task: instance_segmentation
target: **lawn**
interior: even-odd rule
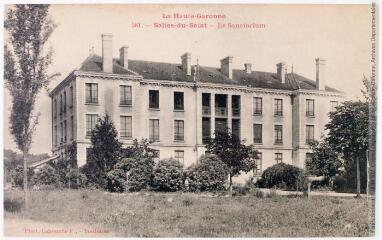
[[[18,201],[22,195],[21,191],[5,191],[5,204],[7,209],[5,213],[5,234],[7,234],[7,222],[30,221],[36,226],[43,224],[47,226],[97,226],[112,232],[113,236],[124,237],[298,237],[322,237],[369,236],[369,226],[368,205],[365,199],[325,197],[314,197],[310,200],[300,197],[274,196],[270,198],[260,198],[251,195],[234,197],[228,196],[211,196],[187,193],[178,193],[172,194],[147,192],[135,194],[112,194],[94,190],[32,191],[30,208],[26,211],[16,209],[9,211],[9,203]]]

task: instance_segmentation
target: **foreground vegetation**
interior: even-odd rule
[[[22,191],[5,191],[5,222],[9,219],[19,219],[23,218],[52,224],[61,223],[71,224],[76,223],[107,228],[114,232],[116,236],[131,237],[281,237],[317,237],[368,236],[369,225],[368,210],[368,205],[365,199],[318,197],[313,197],[310,201],[306,198],[294,197],[270,196],[265,198],[255,193],[239,197],[233,197],[222,194],[218,195],[187,193],[164,193],[146,192],[122,194],[110,193],[94,190],[76,190],[32,191],[29,210],[23,210],[16,202],[22,203]]]

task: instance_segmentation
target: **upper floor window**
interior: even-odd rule
[[[182,150],[175,150],[175,156],[174,158],[179,161],[179,164],[180,162],[183,166],[184,162],[184,151]]]
[[[132,117],[130,116],[121,116],[120,119],[120,136],[126,138],[132,138]]]
[[[61,93],[60,95],[60,115],[62,115],[63,111],[63,97]]]
[[[57,99],[54,99],[54,118],[58,117],[57,116],[57,111],[58,113],[57,109],[58,111],[57,107],[58,109],[57,103]]]
[[[283,100],[281,99],[275,99],[274,104],[274,115],[277,116],[282,116],[283,114]]]
[[[65,90],[63,94],[65,95],[63,95],[64,97],[63,96],[64,101],[63,106],[63,112],[66,112],[67,104],[67,99],[66,92]]]
[[[276,164],[281,163],[283,160],[283,154],[281,153],[275,153],[275,158]]]
[[[159,91],[157,90],[149,90],[149,108],[154,109],[159,109]]]
[[[283,142],[283,130],[282,125],[277,125],[273,126],[276,128],[274,128],[275,132],[275,143],[278,144],[282,144]]]
[[[120,88],[120,104],[123,105],[132,105],[132,90],[131,86],[123,85],[121,85]]]
[[[314,125],[306,125],[306,142],[307,144],[313,141],[314,141]]]
[[[184,139],[184,121],[182,120],[175,120],[174,123],[174,140],[177,141],[183,141]]]
[[[71,129],[71,140],[75,139],[74,138],[74,119],[72,115],[71,118],[71,127],[70,125]]]
[[[306,99],[306,116],[313,116],[315,115],[315,111],[314,100],[312,99]]]
[[[152,141],[159,141],[159,120],[157,119],[150,119],[149,122],[149,139]]]
[[[254,114],[257,115],[262,115],[262,98],[260,97],[254,97]]]
[[[184,93],[182,92],[174,92],[174,110],[184,110]]]
[[[255,124],[253,125],[254,129],[253,127],[254,135],[254,143],[262,143],[262,124]]]
[[[261,175],[262,173],[262,153],[259,152],[257,155],[258,157],[259,158],[255,159],[256,163],[256,166],[254,170],[254,175]]]
[[[98,103],[98,84],[96,83],[86,83],[86,103]]]
[[[330,101],[330,110],[331,112],[336,111],[336,107],[338,106],[338,101]]]
[[[97,123],[98,119],[98,115],[96,114],[86,114],[86,136],[91,136],[92,132],[92,131],[95,127]]]
[[[74,99],[73,86],[71,86],[70,89],[70,106],[68,107],[72,107],[74,104]]]
[[[211,122],[210,118],[202,118],[202,142],[203,144],[207,144],[209,142],[211,135]]]
[[[60,138],[60,144],[63,144],[64,138],[63,140],[64,132],[63,124],[61,121],[60,126],[60,133],[61,131]]]

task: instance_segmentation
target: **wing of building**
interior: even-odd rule
[[[191,64],[191,53],[181,55],[179,63],[169,63],[132,60],[128,58],[128,47],[124,46],[120,47],[120,57],[116,59],[112,57],[112,34],[102,34],[102,56],[91,54],[78,69],[70,73],[50,94],[52,101],[52,149],[53,153],[64,157],[67,146],[74,140],[77,144],[77,159],[79,167],[86,163],[87,150],[90,146],[90,134],[96,123],[98,118],[107,113],[111,116],[118,131],[120,140],[126,145],[131,144],[133,139],[148,138],[153,141],[152,148],[157,149],[159,158],[177,158],[186,167],[195,162],[205,152],[204,143],[218,130],[226,127],[249,144],[254,144],[261,154],[255,174],[259,174],[268,167],[280,161],[302,167],[309,153],[308,141],[320,138],[329,119],[328,114],[343,98],[343,93],[325,85],[325,59],[315,59],[316,79],[311,80],[296,73],[287,73],[285,62],[276,64],[274,73],[270,72],[255,71],[248,62],[242,69],[232,69],[233,57],[229,56],[221,60],[221,68],[216,68]]]

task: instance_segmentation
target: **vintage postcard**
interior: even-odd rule
[[[363,4],[55,4],[4,4],[3,143],[4,237],[71,237],[354,237],[375,237],[375,187],[377,79],[377,5],[370,2]]]

